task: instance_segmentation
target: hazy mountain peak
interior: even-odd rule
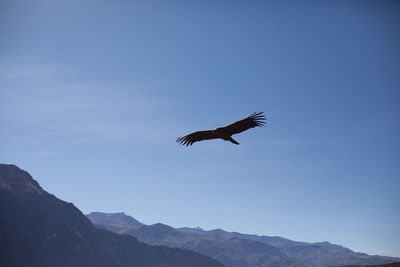
[[[183,233],[198,234],[203,234],[205,232],[202,228],[198,227],[180,227],[182,228],[177,228],[177,230]]]
[[[152,232],[165,235],[166,234],[172,233],[176,233],[176,230],[172,227],[165,224],[159,223],[155,223],[157,224],[150,225]]]
[[[354,253],[354,251],[350,250],[351,249],[345,247],[341,245],[333,244],[327,241],[322,241],[324,242],[317,242],[313,244],[319,245],[326,248],[334,249],[338,251],[350,253]]]
[[[95,224],[105,224],[103,223],[132,227],[139,227],[143,225],[144,224],[140,222],[132,217],[127,215],[123,212],[114,213],[94,212],[90,212],[92,213],[85,215]]]

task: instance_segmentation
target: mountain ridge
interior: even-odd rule
[[[295,241],[276,236],[272,237],[246,234],[242,234],[237,232],[227,232],[221,229],[204,230],[199,227],[193,228],[188,227],[174,228],[170,226],[161,224],[145,225],[134,227],[122,224],[118,225],[113,225],[113,229],[106,223],[100,220],[92,222],[97,226],[103,227],[120,234],[128,234],[136,237],[141,241],[151,244],[160,244],[172,247],[178,247],[187,248],[210,256],[220,261],[225,264],[239,267],[254,266],[274,266],[273,263],[269,262],[260,254],[255,253],[257,247],[262,246],[266,246],[264,252],[269,251],[271,257],[275,257],[275,263],[280,262],[278,266],[306,266],[310,267],[367,264],[376,264],[389,263],[400,260],[399,258],[373,255],[355,252],[350,249],[340,245],[330,243],[326,241],[322,242],[311,243]],[[234,252],[234,257],[231,257],[222,251],[230,249]],[[271,248],[278,249],[279,253],[273,250]],[[161,229],[166,229],[166,231],[160,233]],[[91,214],[87,214],[88,218],[91,219]],[[214,251],[221,251],[220,255]],[[251,245],[248,241],[252,241]],[[213,251],[209,251],[211,247]]]

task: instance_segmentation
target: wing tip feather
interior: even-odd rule
[[[190,146],[195,142],[191,140],[186,136],[182,136],[184,137],[177,137],[176,140],[177,143],[184,146]]]
[[[249,116],[249,119],[250,117],[254,124],[253,128],[254,127],[261,127],[265,126],[266,117],[264,113],[265,112],[255,112]]]

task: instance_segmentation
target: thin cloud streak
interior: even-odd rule
[[[175,126],[170,122],[166,123],[163,115],[172,104],[166,100],[147,96],[143,90],[137,89],[121,84],[101,81],[97,82],[67,83],[63,85],[53,86],[44,84],[38,89],[34,88],[29,91],[25,88],[11,89],[3,89],[2,93],[7,100],[3,105],[0,120],[4,125],[21,129],[21,134],[11,135],[4,134],[0,146],[5,147],[38,146],[46,145],[50,139],[62,141],[64,145],[74,145],[99,142],[131,141],[138,142],[149,141],[167,136],[174,136],[178,131],[174,130]],[[30,80],[35,71],[16,72],[8,71],[8,77],[24,76],[25,79]],[[46,76],[48,72],[41,70],[36,73],[36,76]]]

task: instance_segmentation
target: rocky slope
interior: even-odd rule
[[[43,190],[35,180],[26,172],[13,165],[0,164],[0,267],[44,267],[49,266],[68,267],[73,266],[78,267],[83,266],[100,267],[125,266],[152,267],[205,266],[222,267],[222,264],[211,258],[188,250],[158,246],[152,246],[139,242],[136,238],[129,236],[123,236],[96,228],[73,204],[61,200]]]

